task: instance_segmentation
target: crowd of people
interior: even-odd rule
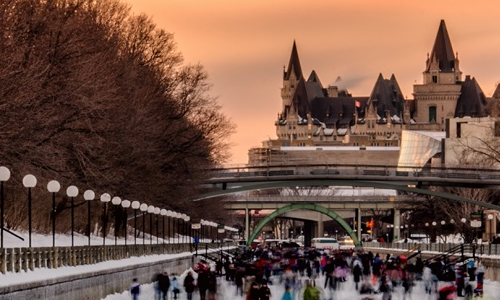
[[[425,287],[425,292],[437,300],[450,300],[462,297],[469,299],[483,296],[484,269],[480,263],[472,259],[456,262],[452,262],[439,258],[424,262],[420,257],[408,259],[405,255],[386,255],[382,257],[377,253],[358,251],[327,252],[314,249],[287,249],[249,248],[235,256],[228,255],[213,263],[202,260],[193,268],[186,272],[181,281],[175,274],[159,273],[153,279],[157,296],[155,300],[167,300],[169,291],[173,299],[177,299],[180,292],[186,293],[180,299],[192,300],[193,294],[197,289],[200,300],[215,300],[217,296],[218,277],[235,286],[235,296],[243,297],[247,300],[271,300],[271,290],[268,285],[282,285],[284,292],[278,297],[282,300],[333,300],[338,292],[344,290],[347,281],[353,282],[360,299],[367,300],[375,299],[390,300],[396,289],[401,292],[403,300],[411,297],[414,286],[419,282]],[[130,295],[134,296],[133,289],[137,290],[137,282],[132,282]]]

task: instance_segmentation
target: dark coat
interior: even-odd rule
[[[158,287],[162,292],[166,292],[169,290],[170,286],[170,280],[169,276],[165,273],[161,274],[157,275]]]
[[[192,293],[194,290],[195,289],[194,278],[193,276],[188,274],[185,278],[184,281],[183,285],[187,293]]]

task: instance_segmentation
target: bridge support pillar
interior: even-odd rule
[[[323,214],[318,212],[318,220],[316,229],[315,237],[323,237],[324,235],[324,227],[323,218]]]
[[[362,234],[361,217],[361,209],[357,208],[355,211],[356,227],[356,234],[359,241],[363,240],[362,239],[361,234]]]
[[[250,212],[248,208],[245,208],[245,240],[248,241],[250,234]]]
[[[400,232],[400,210],[398,209],[394,209],[394,220],[393,237],[393,241],[395,241],[401,239]]]

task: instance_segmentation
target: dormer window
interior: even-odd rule
[[[432,77],[432,81],[433,83],[437,83],[437,75],[433,75]]]

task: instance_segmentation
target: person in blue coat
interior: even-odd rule
[[[132,300],[138,300],[138,297],[140,293],[140,285],[137,278],[134,278],[129,288],[130,293],[132,297]]]
[[[173,299],[177,299],[179,292],[180,294],[179,283],[177,278],[178,277],[174,274],[171,275],[170,284],[170,288],[173,294]]]

